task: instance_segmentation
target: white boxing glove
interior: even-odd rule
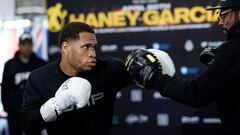
[[[47,122],[51,122],[56,120],[58,115],[60,115],[64,112],[71,111],[75,107],[78,109],[84,107],[88,102],[90,97],[91,91],[91,86],[90,82],[85,79],[78,77],[71,77],[62,84],[56,92],[54,97],[50,99],[44,104],[41,106],[40,111],[41,114],[43,119]]]
[[[162,74],[168,74],[170,76],[174,76],[175,72],[175,67],[173,62],[170,56],[165,52],[160,50],[154,49],[147,49],[148,51],[152,53],[157,57],[160,62],[162,66]]]

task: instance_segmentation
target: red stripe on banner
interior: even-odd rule
[[[37,32],[37,40],[42,32],[42,29],[40,28]]]

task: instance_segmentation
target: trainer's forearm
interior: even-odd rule
[[[205,90],[199,88],[196,80],[188,80],[177,78],[171,77],[167,75],[166,75],[162,77],[155,77],[155,80],[153,80],[154,86],[155,84],[155,89],[159,91],[160,92],[162,96],[171,98],[172,99],[183,104],[188,105],[194,107],[202,107],[211,103],[213,99],[211,96],[207,95],[208,90],[207,89]]]

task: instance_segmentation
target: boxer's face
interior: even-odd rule
[[[222,10],[219,17],[219,21],[218,23],[221,28],[222,28],[224,33],[227,34],[232,26],[236,23],[236,12],[235,12],[231,9],[225,9],[227,10]]]
[[[72,68],[73,68],[78,71],[88,71],[92,69],[96,64],[96,55],[95,48],[96,50],[97,40],[95,34],[87,32],[83,32],[79,34],[80,38],[79,40],[72,40],[67,42],[67,54],[66,56],[68,61]]]

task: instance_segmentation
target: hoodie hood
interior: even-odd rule
[[[14,56],[14,59],[22,63],[23,63],[20,58],[20,53],[21,52],[17,51]],[[26,63],[29,63],[35,60],[37,57],[34,53],[32,53],[28,62]]]

